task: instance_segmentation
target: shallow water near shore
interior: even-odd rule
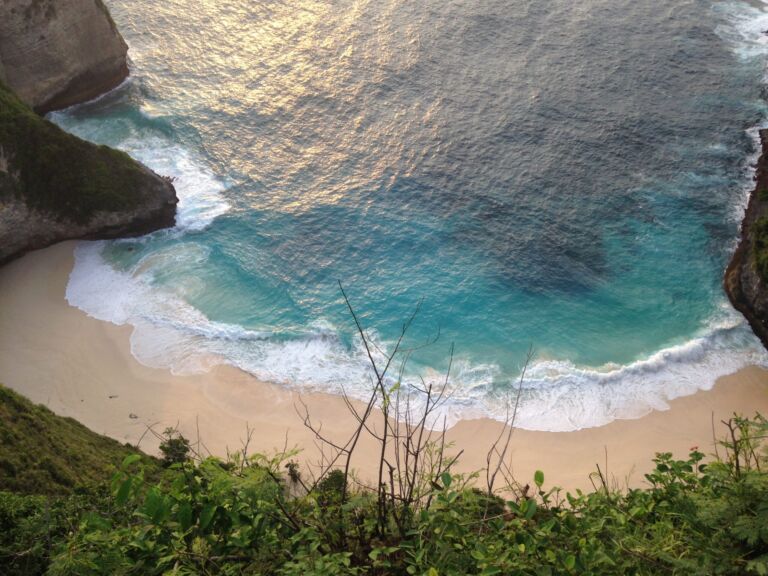
[[[337,283],[340,279],[380,349],[389,349],[418,301],[425,299],[407,340],[411,346],[438,339],[411,355],[404,380],[438,378],[447,369],[451,342],[455,344],[448,418],[503,415],[505,395],[515,387],[529,346],[537,353],[526,374],[519,425],[529,429],[570,430],[643,414],[672,398],[711,386],[716,378],[748,364],[768,365],[768,356],[721,291],[721,276],[736,238],[756,152],[754,128],[765,121],[767,108],[762,93],[768,45],[768,14],[763,3],[682,1],[669,8],[650,1],[436,3],[220,2],[205,4],[176,0],[164,3],[113,1],[108,4],[132,51],[132,80],[97,102],[50,116],[64,128],[90,140],[120,147],[161,173],[174,176],[181,201],[178,227],[140,239],[80,245],[67,292],[69,302],[99,319],[133,325],[132,352],[141,362],[181,373],[199,372],[220,361],[287,385],[363,396],[369,384],[367,365]]]

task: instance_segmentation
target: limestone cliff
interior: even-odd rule
[[[768,130],[760,130],[762,151],[755,174],[756,186],[751,195],[742,224],[740,243],[725,273],[724,287],[734,307],[744,315],[755,333],[768,348],[768,263]]]
[[[86,142],[69,134],[37,115],[0,83],[0,264],[30,250],[40,248],[65,239],[82,238],[109,238],[142,234],[174,224],[177,198],[171,182],[157,175],[122,152]]]
[[[23,101],[40,113],[62,108],[91,99],[115,87],[127,77],[128,71],[126,59],[127,47],[101,0],[0,0],[0,80],[13,90]]]

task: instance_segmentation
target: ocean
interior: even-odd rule
[[[560,0],[380,1],[111,0],[106,3],[130,47],[131,77],[121,87],[93,102],[48,116],[61,127],[86,139],[120,148],[161,174],[174,177],[180,200],[177,227],[137,239],[80,243],[67,289],[67,301],[97,319],[132,326],[131,350],[139,362],[181,374],[201,372],[223,362],[291,388],[368,397],[372,373],[338,284],[342,284],[380,359],[392,350],[405,322],[421,303],[389,380],[408,387],[449,377],[450,397],[442,412],[449,422],[472,417],[503,418],[508,396],[522,386],[517,426],[538,430],[575,430],[666,408],[669,399],[711,387],[717,378],[750,364],[768,365],[768,355],[722,291],[722,273],[735,246],[757,155],[757,129],[767,122],[768,3],[753,1]]]

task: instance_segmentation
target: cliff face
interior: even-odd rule
[[[80,238],[92,239],[139,235],[174,225],[177,197],[170,181],[157,175],[122,152],[80,140],[37,115],[0,83],[0,264],[28,251],[46,246],[62,240]]]
[[[89,100],[115,87],[128,76],[126,59],[127,47],[101,0],[0,0],[0,79],[26,103],[40,113],[62,108]]]
[[[742,225],[740,243],[726,271],[724,279],[724,287],[734,307],[744,315],[755,333],[768,349],[768,285],[766,281],[766,268],[765,263],[768,258],[768,246],[766,234],[768,227],[768,130],[760,130],[762,153],[758,162],[755,178],[756,186],[751,195]]]
[[[91,239],[141,235],[174,224],[177,198],[172,184],[121,152],[88,143],[66,133],[33,112],[43,113],[89,100],[118,85],[128,74],[126,59],[127,47],[101,0],[0,0],[0,264],[29,251],[63,240],[79,238]]]

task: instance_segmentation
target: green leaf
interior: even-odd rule
[[[158,522],[160,518],[164,515],[164,502],[162,496],[156,488],[153,488],[147,493],[144,504],[143,510],[145,514],[155,522]]]
[[[537,505],[535,499],[529,499],[526,504],[525,511],[525,518],[529,520],[534,516],[537,510]]]
[[[218,506],[210,504],[205,506],[204,506],[200,513],[199,519],[199,523],[200,529],[204,531],[208,526],[213,518],[217,510]]]
[[[575,556],[573,555],[568,555],[565,560],[564,563],[566,567],[569,571],[573,570],[575,568],[576,560]]]
[[[185,533],[192,525],[192,509],[191,505],[187,501],[179,507],[178,514],[178,519],[182,529]]]
[[[543,471],[537,469],[534,475],[534,481],[537,487],[541,488],[544,482],[544,475]]]
[[[132,464],[141,460],[141,456],[138,454],[130,454],[123,459],[121,467],[124,469],[128,468]]]
[[[130,493],[133,477],[129,477],[124,481],[123,481],[118,490],[116,496],[116,501],[118,505],[122,505],[126,503],[127,500]]]
[[[441,476],[442,481],[445,488],[449,488],[451,484],[452,480],[452,478],[449,472],[444,472]]]

